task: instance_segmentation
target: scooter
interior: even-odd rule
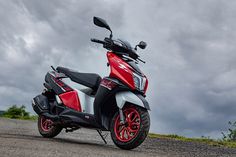
[[[112,31],[106,21],[98,17],[94,17],[93,21],[96,26],[103,27],[110,31],[110,36],[105,38],[104,40],[92,39],[90,41],[103,45],[104,48],[108,50],[107,55],[108,61],[107,66],[110,66],[110,76],[102,78],[97,74],[91,73],[82,73],[63,67],[57,67],[56,69],[52,66],[51,66],[53,70],[46,73],[44,85],[45,88],[41,94],[33,98],[32,103],[33,110],[38,114],[38,128],[39,132],[43,137],[52,138],[56,136],[64,129],[68,132],[71,132],[83,127],[93,129],[97,131],[106,144],[106,140],[103,131],[110,131],[111,137],[115,145],[122,149],[130,150],[139,146],[144,141],[148,134],[150,125],[150,121],[149,112],[150,108],[148,103],[145,98],[145,94],[148,86],[148,79],[141,71],[137,65],[140,62],[145,63],[136,52],[138,47],[144,50],[147,44],[142,41],[133,48],[129,43],[120,39],[113,39]]]

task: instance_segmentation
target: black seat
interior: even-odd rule
[[[83,85],[91,88],[95,91],[97,90],[101,81],[101,77],[97,74],[93,73],[80,73],[67,68],[62,67],[58,67],[55,69],[59,72],[63,73],[73,81]]]

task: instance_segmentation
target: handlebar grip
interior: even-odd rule
[[[94,42],[102,44],[106,43],[105,42],[97,39],[92,38],[91,41]]]

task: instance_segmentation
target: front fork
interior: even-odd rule
[[[125,124],[125,120],[123,110],[122,112],[122,108],[119,108],[120,119],[120,123],[123,124]]]

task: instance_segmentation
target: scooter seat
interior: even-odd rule
[[[62,67],[60,67],[60,66],[56,68],[57,71],[63,73],[73,81],[77,83],[81,84],[90,88],[94,90],[95,91],[97,90],[101,81],[101,77],[97,74],[93,73],[80,73],[70,69]]]

